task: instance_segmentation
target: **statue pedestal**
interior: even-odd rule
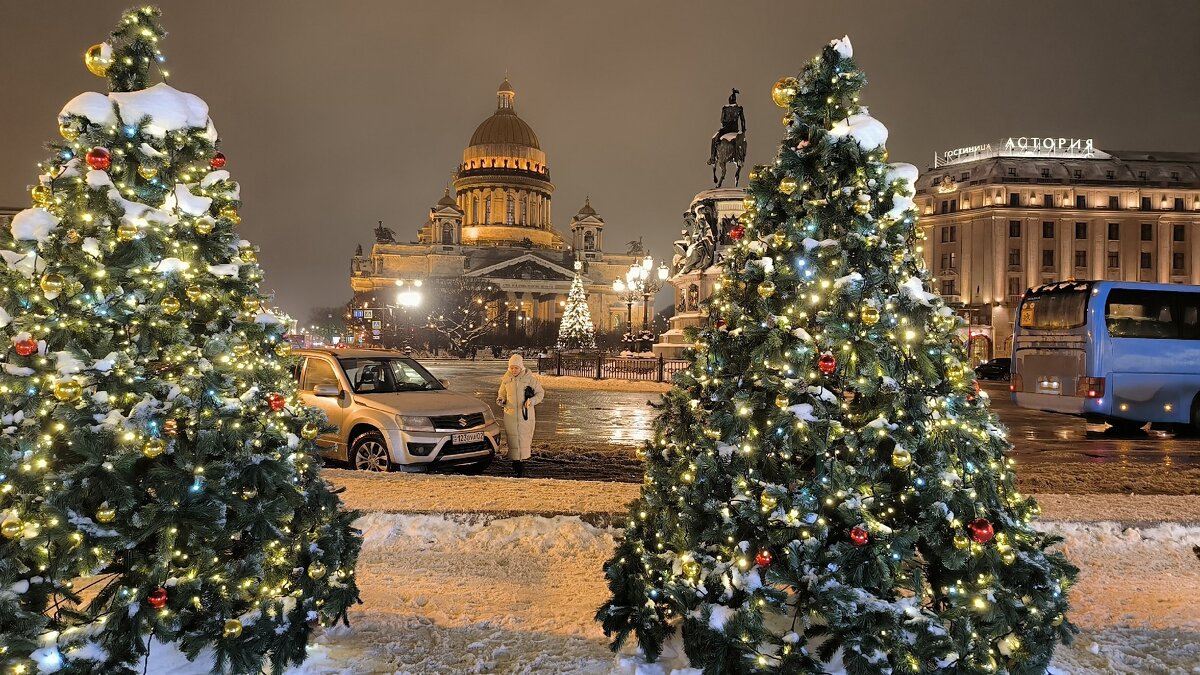
[[[722,271],[723,252],[729,244],[728,232],[745,210],[743,204],[744,190],[740,188],[715,188],[699,192],[690,203],[689,210],[694,212],[697,206],[707,201],[716,215],[716,222],[720,225],[721,238],[716,254],[717,261],[709,267],[681,272],[677,270],[669,280],[675,288],[675,301],[676,313],[670,320],[670,329],[662,334],[659,342],[653,345],[653,354],[667,358],[683,358],[683,351],[693,346],[684,333],[687,328],[703,325],[707,320],[707,313],[701,306],[712,293]]]

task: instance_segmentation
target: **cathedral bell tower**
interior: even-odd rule
[[[570,226],[572,237],[572,246],[576,254],[576,260],[593,261],[603,260],[603,237],[604,221],[590,205],[590,197],[586,197],[585,203],[573,218]]]

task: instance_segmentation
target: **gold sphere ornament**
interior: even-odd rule
[[[96,520],[100,523],[105,524],[113,522],[115,520],[117,511],[106,502],[104,502],[96,512]]]
[[[786,108],[790,106],[798,93],[800,85],[796,78],[788,76],[780,79],[774,84],[771,94],[773,100],[776,105],[782,108]]]
[[[311,563],[306,574],[311,578],[309,579],[318,580],[324,577],[327,571],[327,567],[319,561]]]
[[[89,47],[84,56],[85,65],[92,74],[98,77],[106,77],[109,69],[113,62],[111,46],[106,43],[100,43]]]
[[[787,195],[791,195],[798,187],[798,183],[795,178],[789,175],[782,178],[779,183],[779,190]]]
[[[213,231],[215,223],[211,218],[206,217],[202,217],[195,222],[194,229],[197,234],[206,235]]]
[[[1016,552],[1009,546],[1008,545],[997,547],[1000,554],[1001,560],[1005,565],[1012,565],[1016,559]]]
[[[241,220],[239,213],[233,206],[224,206],[219,211],[219,216],[234,225],[240,224]]]
[[[145,457],[152,459],[158,457],[165,451],[166,445],[162,439],[158,438],[151,438],[143,445],[142,452]]]
[[[948,377],[953,380],[958,380],[963,378],[967,371],[961,362],[956,361],[947,368],[946,372]]]
[[[857,214],[861,215],[865,215],[869,213],[871,206],[870,202],[856,201],[854,204],[854,210]]]
[[[31,188],[31,196],[35,204],[39,206],[44,206],[50,204],[53,200],[53,191],[49,186],[40,184]]]
[[[891,462],[893,467],[899,469],[904,469],[908,467],[912,464],[912,457],[909,451],[900,447],[896,447],[892,452],[891,457]]]
[[[795,117],[790,113],[784,115],[781,119],[782,126],[789,127],[795,122]]]
[[[24,532],[24,526],[21,520],[15,514],[10,512],[4,519],[0,527],[0,532],[6,539],[15,539],[21,537]]]
[[[258,489],[252,487],[242,489],[242,499],[248,501],[253,499],[258,496]]]
[[[240,357],[248,354],[251,350],[250,345],[245,343],[238,343],[232,346],[234,354]]]
[[[136,171],[140,177],[146,180],[150,180],[154,178],[158,175],[158,168],[152,165],[142,164],[137,167]]]
[[[864,324],[870,326],[877,324],[880,318],[880,313],[877,307],[866,305],[861,312],[861,317]]]
[[[56,382],[53,388],[53,393],[56,399],[63,402],[68,402],[78,399],[82,393],[82,387],[75,379],[69,379]]]
[[[80,136],[80,130],[78,125],[72,122],[64,122],[59,125],[58,129],[61,136],[68,141],[74,141]]]
[[[173,315],[179,312],[182,306],[180,301],[176,298],[169,295],[160,302],[160,307],[165,314],[169,315]]]
[[[139,233],[139,228],[131,222],[122,222],[117,228],[116,233],[118,240],[125,242],[131,241],[137,237]]]
[[[788,408],[790,403],[789,399],[785,394],[781,394],[776,397],[775,403],[778,408],[784,409]]]
[[[257,262],[257,255],[254,249],[247,247],[239,250],[238,256],[243,262],[252,263]]]
[[[60,275],[56,273],[52,273],[44,276],[40,281],[39,285],[42,291],[47,294],[57,294],[61,292],[65,284],[65,279]]]
[[[276,355],[280,357],[287,357],[291,355],[293,350],[293,345],[289,342],[280,342],[275,348]]]
[[[301,437],[308,440],[314,440],[319,434],[319,427],[315,424],[308,422],[303,425],[300,432]]]
[[[752,196],[748,195],[743,198],[742,204],[744,209],[748,210],[756,206],[756,200]]]
[[[768,280],[758,284],[757,291],[760,296],[765,299],[771,297],[775,291],[775,284]]]
[[[243,625],[238,619],[229,619],[224,622],[223,631],[223,637],[229,639],[237,639],[242,633]]]
[[[256,297],[247,297],[242,300],[242,307],[245,312],[257,312],[261,306],[261,300]]]
[[[189,301],[193,302],[197,302],[203,297],[204,293],[203,289],[198,285],[189,285],[185,290],[185,294]]]
[[[966,550],[970,544],[970,541],[966,535],[959,533],[954,536],[953,543],[954,548],[958,550]]]
[[[694,578],[698,576],[700,572],[700,565],[696,562],[694,560],[688,559],[681,564],[681,568],[685,576],[690,578]]]

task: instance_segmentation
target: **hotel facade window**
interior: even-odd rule
[[[991,357],[1003,356],[1010,339],[1017,298],[1026,288],[1070,278],[1200,284],[1200,266],[1191,259],[1200,254],[1200,240],[1190,232],[1200,227],[1200,153],[1169,151],[1104,152],[1089,141],[1080,141],[1075,146],[1087,150],[1005,151],[1003,143],[971,147],[970,151],[938,155],[932,167],[916,181],[914,200],[923,216],[920,222],[928,243],[922,251],[928,269],[953,271],[952,278],[939,276],[937,288],[955,288],[948,301],[970,322],[970,335],[964,329],[963,340],[987,340]],[[955,212],[950,204],[970,204],[972,208]],[[948,191],[944,177],[960,178]],[[978,345],[972,344],[969,354],[978,354]],[[957,228],[966,228],[960,241]]]

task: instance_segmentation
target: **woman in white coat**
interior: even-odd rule
[[[535,426],[535,406],[544,399],[544,390],[537,378],[524,366],[522,356],[514,353],[509,360],[507,370],[500,383],[497,402],[504,409],[504,424],[508,447],[508,457],[513,462],[515,474],[519,477],[524,476],[524,461],[530,459],[533,433]]]

